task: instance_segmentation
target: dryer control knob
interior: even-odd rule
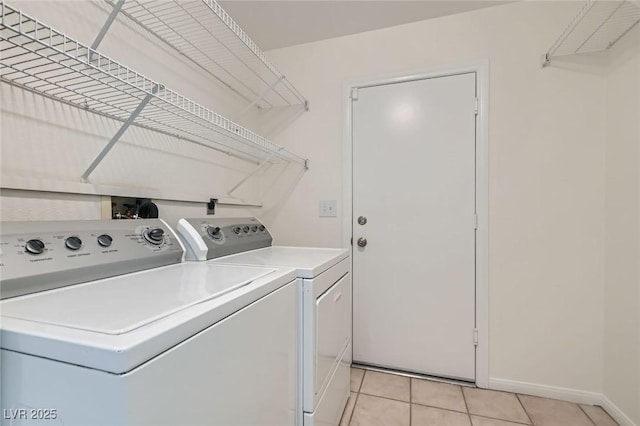
[[[222,238],[222,235],[220,231],[221,231],[219,227],[211,227],[207,228],[207,234],[212,238],[218,240]]]
[[[256,232],[258,228],[257,225],[253,225],[251,228],[252,233],[253,232]]]
[[[146,241],[154,245],[161,245],[164,241],[164,230],[160,228],[152,228],[144,231],[143,236]]]
[[[238,226],[237,226],[233,228],[233,232],[236,234],[239,234],[241,232],[241,228]]]
[[[68,249],[73,250],[78,250],[80,249],[82,245],[82,241],[79,237],[75,236],[70,236],[72,237],[68,237],[65,241],[65,245]]]
[[[99,236],[98,235],[97,240],[98,244],[103,247],[109,247],[112,243],[113,240],[111,236],[107,234],[103,234]]]
[[[265,231],[265,227],[264,225],[260,225],[259,228],[260,231],[263,232]]]
[[[248,227],[250,226],[245,226],[242,228],[244,233],[248,233],[250,228]]]
[[[25,251],[30,254],[38,255],[43,253],[45,248],[45,245],[41,240],[37,239],[31,239],[26,242],[25,247]]]

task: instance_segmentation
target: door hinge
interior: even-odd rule
[[[357,101],[358,99],[358,89],[359,88],[356,87],[352,88],[351,97],[352,101]]]
[[[477,230],[478,228],[478,215],[476,214],[474,214],[474,229]]]
[[[474,111],[475,115],[478,115],[479,111],[479,99],[477,98],[475,98],[474,105]]]
[[[474,346],[478,346],[478,330],[479,329],[475,328],[473,330],[473,340]]]

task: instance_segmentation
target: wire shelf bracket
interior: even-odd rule
[[[139,115],[147,104],[151,101],[152,97],[156,94],[161,87],[160,85],[156,85],[152,90],[153,91],[145,96],[145,97],[131,114],[129,117],[111,139],[81,176],[81,180],[84,182],[88,182],[89,176],[102,161],[105,157]]]
[[[640,0],[586,0],[583,7],[542,58],[542,67],[550,66],[553,58],[575,54],[595,52],[609,49],[640,22]]]
[[[105,36],[122,8],[124,4],[125,0],[119,0],[114,6],[111,12],[97,36],[91,46],[90,45],[91,49],[96,50],[99,46]]]

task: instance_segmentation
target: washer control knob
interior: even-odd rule
[[[259,228],[260,231],[263,232],[265,231],[265,227],[264,225],[260,225]]]
[[[251,228],[252,233],[253,232],[256,232],[258,228],[257,225],[253,225]]]
[[[144,231],[143,236],[146,241],[154,245],[161,245],[164,241],[164,230],[160,228],[152,228]]]
[[[36,255],[44,253],[45,245],[41,240],[37,239],[31,239],[26,242],[25,247],[25,251],[30,254]]]
[[[107,234],[103,234],[99,236],[98,235],[97,240],[98,244],[103,247],[109,247],[112,243],[113,240],[111,236]]]
[[[249,226],[246,226],[246,224],[243,228],[243,232],[246,233],[250,232],[249,231]]]
[[[221,236],[220,227],[208,227],[207,230],[207,234],[211,237],[215,239],[219,239]]]
[[[79,250],[82,246],[82,241],[79,237],[75,236],[72,236],[65,239],[65,246],[69,249],[74,251]]]
[[[238,226],[237,226],[233,228],[233,232],[236,234],[239,234],[241,232],[241,228]]]

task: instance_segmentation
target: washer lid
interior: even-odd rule
[[[349,253],[347,249],[303,247],[272,246],[267,248],[258,249],[218,258],[209,262],[263,266],[288,267],[296,268],[297,277],[311,279],[337,264],[342,260],[348,257]]]
[[[2,303],[2,316],[97,333],[116,335],[127,333],[200,303],[214,299],[246,285],[275,271],[269,268],[245,268],[227,267],[205,268],[182,265],[135,273],[91,283],[67,287],[56,290],[8,300]]]

